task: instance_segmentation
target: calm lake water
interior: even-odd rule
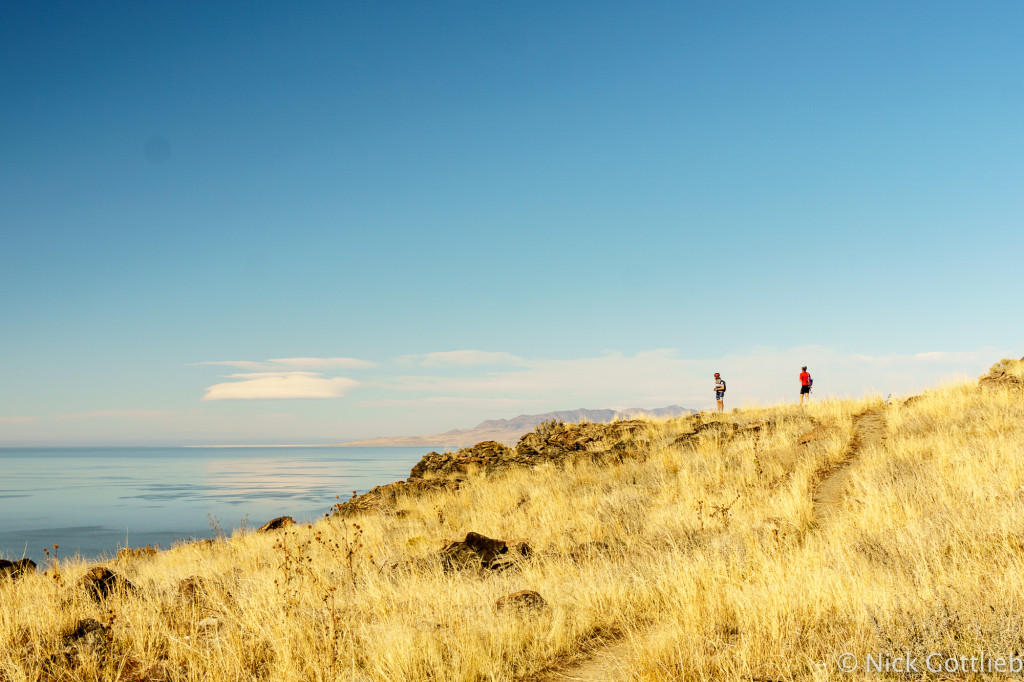
[[[15,559],[27,556],[40,564],[44,558],[43,548],[58,544],[61,558],[79,554],[90,558],[113,554],[121,547],[155,545],[167,548],[177,539],[211,537],[217,524],[227,534],[244,524],[254,528],[277,516],[290,515],[298,521],[320,519],[340,497],[345,501],[355,492],[408,477],[411,467],[431,449],[419,447],[321,447],[313,448],[108,448],[0,449],[0,558]]]

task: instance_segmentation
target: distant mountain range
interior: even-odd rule
[[[600,423],[637,416],[657,418],[667,418],[692,414],[698,411],[674,405],[666,407],[652,409],[632,408],[621,410],[603,409],[595,410],[581,409],[530,415],[521,415],[511,419],[487,420],[470,429],[458,429],[439,434],[375,438],[339,444],[343,446],[380,446],[465,447],[490,439],[513,447],[523,435],[542,422],[554,419],[569,423],[592,422]]]

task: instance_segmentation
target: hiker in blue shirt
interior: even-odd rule
[[[717,403],[718,411],[721,412],[724,410],[724,394],[726,390],[726,382],[721,378],[720,374],[716,372],[714,375],[715,381],[715,392]]]

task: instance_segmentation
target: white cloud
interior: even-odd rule
[[[9,417],[0,417],[0,424],[26,424],[34,422],[37,417],[15,416]]]
[[[283,358],[260,361],[237,360],[217,361],[207,361],[191,363],[192,366],[204,365],[227,366],[250,370],[265,370],[269,371],[299,369],[366,369],[375,367],[376,363],[362,359],[341,357],[324,358],[306,357],[298,357],[296,358]]]
[[[466,367],[489,366],[524,366],[530,364],[526,359],[506,352],[492,352],[476,350],[457,350],[453,351],[438,352],[416,355],[407,355],[399,358],[399,362],[411,362],[423,367]]]
[[[364,369],[376,367],[376,363],[369,361],[353,358],[338,357],[332,358],[305,358],[293,358],[273,359],[266,361],[276,366],[292,368],[317,369]]]
[[[263,372],[235,374],[227,378],[238,380],[213,385],[207,388],[202,401],[231,400],[322,398],[336,398],[344,396],[351,389],[359,385],[358,381],[345,377],[325,377],[319,373],[307,372]]]
[[[129,410],[105,410],[58,415],[63,419],[149,419],[169,417],[178,413],[174,411],[156,410],[127,409]]]

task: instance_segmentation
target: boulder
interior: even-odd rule
[[[65,656],[70,656],[77,649],[85,653],[93,653],[99,651],[105,646],[109,628],[92,618],[85,618],[78,621],[62,635],[61,639],[65,649]]]
[[[104,567],[98,566],[91,569],[78,581],[78,585],[86,591],[95,601],[102,601],[111,595],[120,591],[129,592],[134,592],[137,588],[125,578]]]
[[[269,532],[283,529],[289,527],[295,523],[294,519],[290,516],[283,516],[272,519],[258,528],[256,532]]]
[[[15,580],[27,573],[35,572],[37,565],[30,559],[24,558],[13,562],[8,560],[0,559],[0,578],[6,577]]]
[[[514,550],[510,552],[509,544],[502,540],[489,538],[474,532],[469,532],[464,541],[450,543],[441,553],[441,560],[445,570],[454,570],[470,568],[500,570],[510,567],[533,552],[525,541],[518,541]]]
[[[351,499],[333,506],[333,515],[342,517],[365,512],[378,512],[393,508],[399,496],[458,489],[471,470],[488,475],[513,468],[533,466],[547,462],[558,464],[582,458],[598,461],[617,461],[637,455],[644,450],[648,422],[637,419],[600,424],[590,423],[568,424],[558,421],[545,422],[521,438],[515,450],[495,441],[484,441],[472,447],[444,453],[432,452],[424,456],[412,469],[408,480],[377,487],[362,495],[354,495]]]
[[[523,590],[505,596],[498,599],[495,604],[496,609],[500,611],[504,610],[525,611],[537,611],[542,610],[547,607],[547,601],[538,593],[531,590]]]

